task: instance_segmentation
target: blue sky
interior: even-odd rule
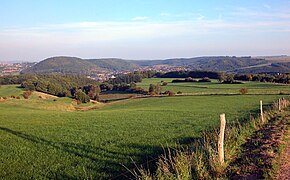
[[[221,55],[271,55],[290,54],[290,1],[282,0],[277,1],[273,0],[208,0],[110,0],[96,1],[82,0],[2,0],[0,8],[0,61],[39,61],[48,57],[64,55],[86,58],[116,57],[128,59],[160,59],[176,57],[187,57]]]

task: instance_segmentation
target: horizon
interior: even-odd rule
[[[136,0],[82,1],[33,1],[10,0],[2,3],[0,9],[0,62],[38,62],[49,57],[62,56],[68,56],[79,57],[83,59],[98,58],[109,58],[114,57],[131,60],[159,60],[175,58],[186,58],[206,56],[277,56],[290,54],[290,1],[282,0],[278,2],[273,0],[258,0],[254,2],[247,2],[241,1],[229,2],[225,0],[201,2],[197,1],[161,0],[155,1],[151,0],[145,1]]]
[[[159,59],[127,59],[115,57],[98,57],[94,58],[94,57],[89,58],[85,58],[73,56],[69,56],[62,55],[58,56],[48,57],[46,58],[41,60],[35,61],[26,61],[22,60],[8,61],[0,61],[0,63],[38,63],[40,62],[51,58],[64,57],[78,58],[82,60],[86,60],[101,59],[119,59],[129,61],[160,61],[174,59],[190,59],[194,58],[211,57],[239,57],[237,58],[244,57],[258,58],[275,57],[290,57],[287,55],[273,55],[267,56],[259,55],[255,56],[247,55],[240,56],[230,55],[221,55],[205,56],[201,56],[183,57],[175,57]]]

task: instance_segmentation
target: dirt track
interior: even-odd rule
[[[270,119],[268,123],[264,125],[261,129],[257,130],[247,141],[243,146],[242,152],[239,158],[238,158],[232,163],[240,165],[239,166],[240,171],[235,173],[231,179],[264,179],[269,178],[271,171],[273,167],[273,163],[276,157],[279,147],[283,142],[284,136],[290,123],[290,112],[288,111],[281,114],[276,114],[275,117]],[[281,175],[279,179],[283,177],[289,178],[290,171],[289,170],[289,165],[290,159],[286,159],[282,161],[286,163],[281,167]],[[285,158],[289,158],[290,147],[288,147],[286,153]]]
[[[287,146],[281,155],[280,168],[280,170],[278,172],[277,179],[282,180],[289,180],[290,178],[290,139],[289,141],[290,137],[290,130],[288,130],[287,137],[286,136],[287,142],[286,146]]]

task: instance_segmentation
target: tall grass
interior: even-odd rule
[[[180,180],[199,179],[207,179],[228,178],[227,176],[231,174],[231,172],[236,170],[229,168],[230,163],[236,158],[239,153],[241,146],[247,137],[256,130],[260,129],[269,119],[273,117],[275,111],[277,111],[279,106],[279,100],[273,102],[272,107],[270,110],[264,112],[265,121],[263,123],[259,116],[255,118],[251,117],[246,123],[241,124],[237,122],[226,127],[225,136],[225,163],[221,164],[218,159],[218,153],[217,149],[218,139],[218,129],[204,132],[202,138],[194,142],[185,148],[175,149],[169,149],[158,159],[156,172],[154,174],[148,170],[144,170],[144,168],[139,168],[139,173],[134,174],[137,179],[176,179]],[[282,98],[280,102],[281,109],[284,109],[290,106],[290,100]]]

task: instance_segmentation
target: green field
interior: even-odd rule
[[[273,100],[283,96],[279,95],[211,95],[205,96],[163,97],[124,100],[103,105],[100,109],[81,112],[54,108],[50,109],[44,107],[58,107],[72,104],[69,98],[58,98],[55,102],[51,99],[41,99],[33,96],[30,100],[20,99],[10,99],[0,102],[0,179],[83,179],[91,176],[95,179],[121,178],[120,173],[128,172],[123,166],[130,168],[135,167],[133,161],[137,164],[144,163],[153,159],[163,152],[162,146],[184,145],[195,139],[200,137],[202,131],[211,129],[219,125],[219,113],[225,113],[229,123],[234,121],[247,119],[251,113],[255,113],[259,108],[259,99],[263,100],[266,108]],[[280,91],[279,87],[284,91],[289,91],[289,86],[283,86],[259,83],[249,85],[269,91]],[[173,87],[183,92],[192,90],[192,83],[182,83],[187,87]],[[1,86],[0,93],[4,94],[15,89],[15,86]],[[145,79],[141,85],[145,87],[154,81],[160,81],[160,79]],[[212,87],[216,92],[219,85],[214,83],[203,84]],[[241,88],[234,85],[225,85],[232,90]],[[224,86],[218,91],[223,93]],[[174,86],[170,83],[166,88]]]
[[[176,92],[180,91],[183,93],[188,93],[200,95],[201,94],[239,94],[239,90],[242,88],[246,88],[249,90],[248,94],[277,94],[281,93],[290,94],[290,90],[289,85],[281,84],[266,83],[252,82],[243,82],[243,84],[222,84],[220,83],[216,80],[212,80],[212,82],[204,82],[202,83],[198,82],[194,82],[188,83],[190,82],[180,83],[170,83],[176,78],[154,78],[150,79],[145,79],[140,83],[137,84],[138,86],[144,88],[142,89],[148,90],[150,84],[156,84],[162,82],[160,81],[168,82],[168,86],[162,86],[162,90],[165,91],[170,90]]]
[[[23,92],[21,88],[17,88],[20,86],[18,85],[3,85],[1,86],[0,87],[0,97],[10,97],[12,95],[16,96],[20,96],[22,93]]]

